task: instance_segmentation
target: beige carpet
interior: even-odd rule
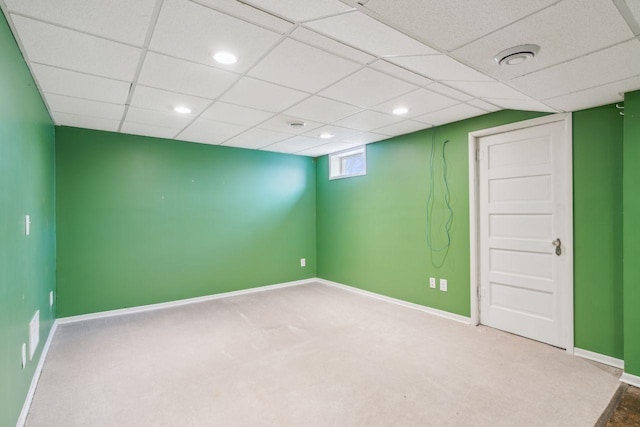
[[[59,326],[43,369],[27,421],[27,426],[451,426],[593,426],[618,386],[619,371],[575,357],[559,349],[485,327],[473,327],[325,285],[309,284],[150,312]]]

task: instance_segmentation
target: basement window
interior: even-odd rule
[[[350,149],[335,153],[329,155],[329,180],[366,175],[366,146],[362,146],[354,149]]]

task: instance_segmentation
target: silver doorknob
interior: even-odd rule
[[[562,244],[560,239],[558,238],[551,243],[555,246],[555,251],[556,255],[560,256],[562,252],[561,245]]]

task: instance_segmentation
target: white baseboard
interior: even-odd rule
[[[26,421],[27,417],[42,370],[48,352],[58,324],[57,320],[54,320],[53,322],[46,341],[41,353],[40,358],[37,365],[26,397],[19,417],[15,427],[23,427]]]
[[[471,324],[471,318],[441,310],[421,305],[390,297],[357,288],[347,285],[319,278],[314,281],[324,284],[360,294],[409,308],[415,309],[423,312],[445,318],[467,324]]]
[[[624,369],[624,360],[619,359],[598,353],[594,352],[575,347],[574,350],[574,355],[587,359],[591,360],[614,367],[620,369]]]
[[[624,372],[619,380],[630,385],[640,388],[640,376],[633,375],[628,373]]]
[[[100,312],[60,318],[56,321],[60,324],[65,324],[79,322],[88,320],[144,312],[174,307],[229,297],[293,286],[315,282],[316,278],[307,279],[262,286],[240,290],[179,300],[120,309],[111,310]]]

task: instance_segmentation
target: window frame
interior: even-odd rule
[[[348,178],[360,176],[365,176],[367,173],[367,154],[366,145],[361,145],[363,146],[354,147],[329,154],[328,165],[329,163],[329,180]],[[343,173],[343,160],[347,158],[361,153],[363,160],[364,168],[363,172],[348,174]],[[336,168],[338,169],[338,173],[333,173]]]

